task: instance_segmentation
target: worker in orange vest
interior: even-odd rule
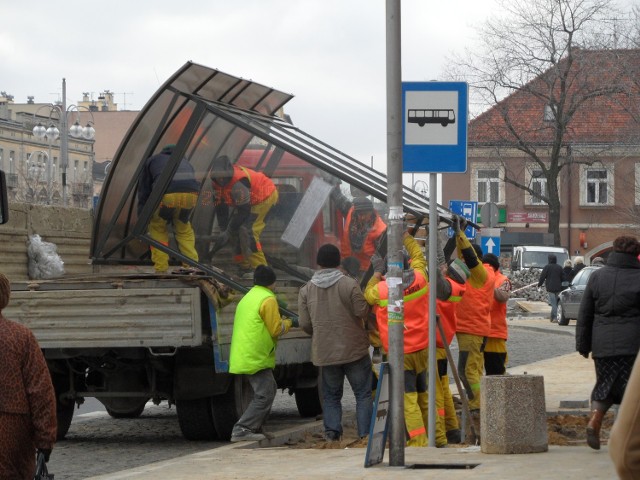
[[[427,372],[428,364],[427,354],[428,336],[429,284],[426,269],[427,263],[421,248],[413,237],[405,231],[403,242],[407,254],[404,261],[402,282],[404,310],[404,372],[405,376],[404,411],[407,439],[407,446],[427,446],[427,430],[426,425],[428,401],[427,386]],[[389,288],[384,278],[385,262],[377,253],[371,260],[375,272],[365,288],[364,296],[368,303],[374,307],[378,330],[383,349],[388,353],[388,310]],[[438,271],[436,287],[438,298],[447,299],[451,292],[445,291],[448,285],[442,274]]]
[[[491,253],[487,253],[482,258],[483,263],[491,266],[494,270],[495,276],[493,299],[491,310],[491,329],[483,352],[486,375],[502,375],[506,373],[506,365],[508,360],[508,356],[506,344],[508,336],[507,321],[507,302],[509,298],[511,289],[511,282],[500,270],[500,265],[498,257]]]
[[[265,218],[268,212],[278,202],[278,192],[272,180],[264,174],[245,167],[232,164],[229,158],[224,155],[213,160],[211,174],[212,186],[215,197],[214,204],[219,225],[222,232],[217,238],[211,251],[212,255],[231,240],[235,243],[234,248],[234,260],[247,275],[253,272],[258,265],[267,265],[267,261],[263,252],[260,240],[260,236],[265,227]]]

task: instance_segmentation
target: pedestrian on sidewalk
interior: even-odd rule
[[[572,262],[570,259],[566,259],[563,265],[563,279],[562,286],[566,288],[567,287],[568,287],[570,283],[573,278],[573,267]]]
[[[280,316],[278,304],[274,291],[276,275],[271,267],[259,265],[254,272],[254,285],[239,302],[236,309],[231,342],[229,364],[229,372],[233,374],[246,375],[253,391],[254,395],[247,409],[232,428],[231,442],[248,441],[259,441],[267,438],[261,430],[269,414],[277,392],[277,386],[273,373],[275,366],[275,352],[278,338],[288,332],[293,322]]]
[[[640,262],[637,257],[640,253],[640,243],[634,236],[620,236],[613,241],[613,250],[608,258],[607,265],[595,270],[589,278],[585,288],[579,311],[576,329],[576,350],[587,359],[590,354],[594,360],[596,375],[596,384],[591,395],[591,416],[587,428],[587,443],[593,449],[600,449],[600,431],[603,417],[612,404],[620,404],[628,384],[632,368],[640,347]]]
[[[548,294],[548,300],[551,307],[550,320],[553,324],[557,322],[557,310],[559,294],[564,288],[562,285],[563,279],[563,268],[557,262],[557,257],[553,254],[548,254],[548,264],[542,269],[537,285],[539,289],[544,284]]]
[[[298,300],[299,323],[302,329],[312,336],[311,357],[313,364],[321,368],[324,434],[326,441],[339,441],[343,433],[342,420],[342,401],[344,380],[347,379],[356,399],[356,413],[358,436],[362,438],[368,436],[373,407],[371,384],[372,361],[369,352],[369,338],[365,327],[369,306],[366,302],[357,280],[345,274],[341,269],[341,258],[339,249],[335,245],[325,244],[319,248],[316,260],[321,269],[315,272],[311,280],[300,289]]]
[[[640,355],[636,360],[621,404],[613,427],[610,434],[609,445],[609,452],[619,476],[621,480],[637,480],[640,476]]]
[[[0,273],[0,366],[0,436],[2,443],[0,450],[0,479],[30,479],[34,477],[36,462],[36,452],[42,452],[47,462],[56,439],[57,428],[56,415],[56,397],[47,365],[37,340],[29,329],[4,317],[1,312],[9,303],[11,289],[9,280],[5,275]]]

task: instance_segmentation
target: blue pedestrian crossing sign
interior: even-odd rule
[[[490,236],[484,237],[484,235],[481,239],[481,246],[483,253],[490,253],[494,254],[498,257],[500,254],[500,236],[492,237],[494,236]]]

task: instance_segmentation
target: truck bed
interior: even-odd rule
[[[53,281],[12,283],[12,300],[3,312],[6,317],[25,325],[33,331],[42,348],[108,348],[131,347],[171,347],[194,346],[202,344],[200,290],[195,283],[172,278],[110,277],[98,279],[93,274],[90,279],[75,278]]]

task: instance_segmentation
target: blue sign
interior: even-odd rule
[[[468,109],[468,84],[464,82],[402,82],[403,149],[402,154],[404,172],[463,173],[467,171],[467,131]]]
[[[473,201],[465,201],[451,200],[449,203],[449,208],[452,212],[465,218],[475,223],[477,220],[477,202]],[[474,239],[476,235],[476,229],[469,225],[465,228],[465,235],[470,239]],[[451,238],[454,234],[453,229],[449,227],[448,233]]]
[[[496,237],[481,237],[481,246],[483,253],[488,254],[486,253],[491,253],[497,256],[500,256],[500,236]]]

